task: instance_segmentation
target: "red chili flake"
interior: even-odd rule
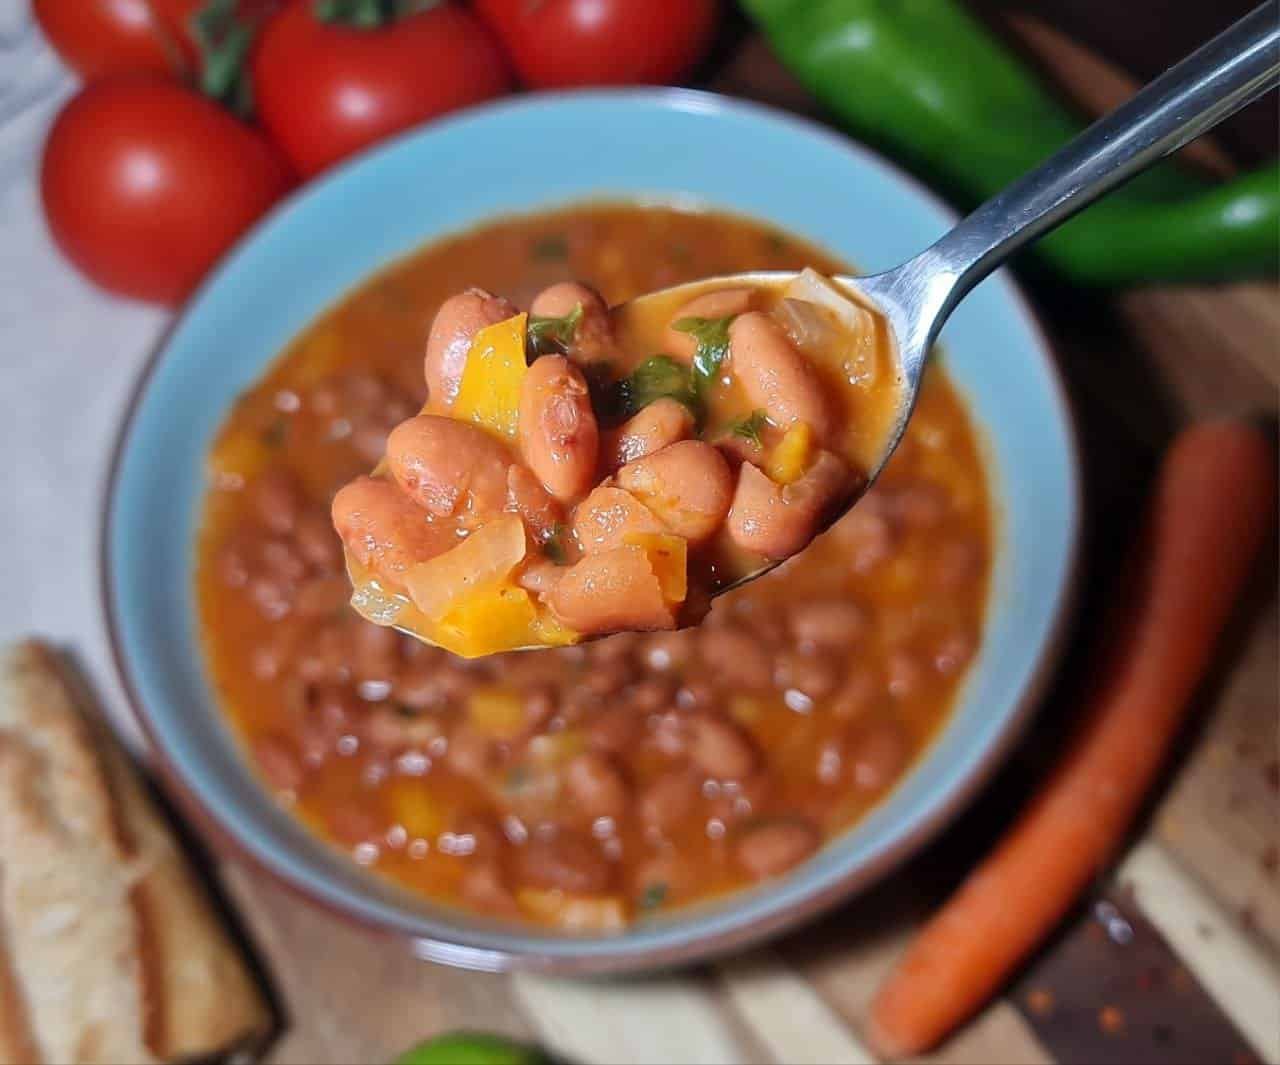
[[[1274,877],[1280,868],[1280,848],[1273,844],[1266,847],[1263,851],[1260,857],[1260,864],[1265,873]]]
[[[1034,988],[1027,993],[1026,1002],[1029,1009],[1035,1015],[1043,1017],[1048,1015],[1052,1012],[1055,1003],[1054,996],[1051,990],[1043,988]]]
[[[1280,760],[1271,760],[1263,769],[1264,778],[1268,787],[1274,792],[1280,793]]]
[[[1099,1011],[1098,1020],[1099,1026],[1103,1032],[1109,1035],[1116,1035],[1123,1031],[1125,1024],[1125,1016],[1121,1010],[1113,1006],[1106,1006]]]

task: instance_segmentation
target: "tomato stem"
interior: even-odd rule
[[[199,89],[205,95],[224,104],[243,118],[252,110],[251,87],[245,68],[245,61],[256,30],[256,23],[247,22],[239,16],[239,0],[209,0],[191,16],[191,34],[200,51]]]
[[[440,0],[314,0],[313,11],[316,17],[324,22],[339,23],[358,28],[376,28],[405,17],[420,13],[436,5]]]

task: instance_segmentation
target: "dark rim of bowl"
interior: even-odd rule
[[[353,912],[271,863],[244,842],[233,827],[222,823],[185,782],[183,772],[162,745],[137,688],[119,630],[118,605],[110,564],[111,519],[125,450],[149,385],[168,348],[171,336],[234,259],[234,248],[214,268],[167,327],[138,375],[112,452],[99,525],[99,585],[110,650],[130,712],[147,739],[147,759],[157,771],[166,793],[217,852],[261,871],[295,895],[352,924],[406,944],[413,954],[425,960],[485,971],[537,971],[568,975],[649,971],[698,962],[740,950],[813,919],[892,871],[957,816],[987,781],[1026,728],[1060,658],[1078,594],[1083,508],[1082,468],[1074,412],[1045,331],[1017,281],[1003,269],[996,273],[1037,344],[1052,398],[1061,413],[1067,439],[1072,519],[1060,598],[1040,654],[1013,709],[992,742],[977,757],[967,775],[946,792],[929,801],[908,829],[857,865],[785,908],[776,908],[749,925],[737,924],[713,934],[693,935],[675,944],[635,948],[618,938],[619,953],[542,955],[499,947],[480,947],[419,934],[369,915]],[[327,182],[342,180],[348,170],[398,148],[401,141],[496,110],[517,110],[588,98],[647,102],[658,106],[711,111],[732,111],[787,126],[886,172],[954,224],[960,216],[924,184],[869,147],[811,119],[756,102],[693,89],[639,87],[534,93],[463,109],[443,119],[405,131],[351,158],[287,197],[253,227],[247,237],[290,208],[306,191]],[[582,937],[581,943],[607,942],[606,937]]]

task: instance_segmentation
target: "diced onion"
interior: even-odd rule
[[[430,619],[440,619],[451,604],[478,589],[505,579],[527,554],[527,542],[523,522],[517,514],[506,513],[485,524],[457,546],[441,555],[412,567],[405,573],[404,584],[415,605]]]
[[[871,313],[842,292],[833,282],[807,267],[783,290],[783,298],[776,313],[794,342],[808,357],[836,363],[851,384],[869,387],[875,382],[877,367],[875,357],[875,319]]]

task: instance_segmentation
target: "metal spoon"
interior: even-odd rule
[[[916,403],[924,366],[941,328],[962,297],[1020,248],[1057,226],[1094,201],[1211,128],[1280,83],[1280,0],[1268,0],[1081,133],[1045,162],[975,210],[936,243],[903,264],[877,275],[831,279],[856,299],[879,311],[888,320],[894,337],[902,388],[900,408],[881,461],[869,471],[868,486],[874,481],[899,443]],[[755,272],[699,281],[645,295],[614,310],[623,313],[652,298],[675,302],[675,292],[695,296],[699,291],[724,287],[784,286],[797,275],[786,272]]]

